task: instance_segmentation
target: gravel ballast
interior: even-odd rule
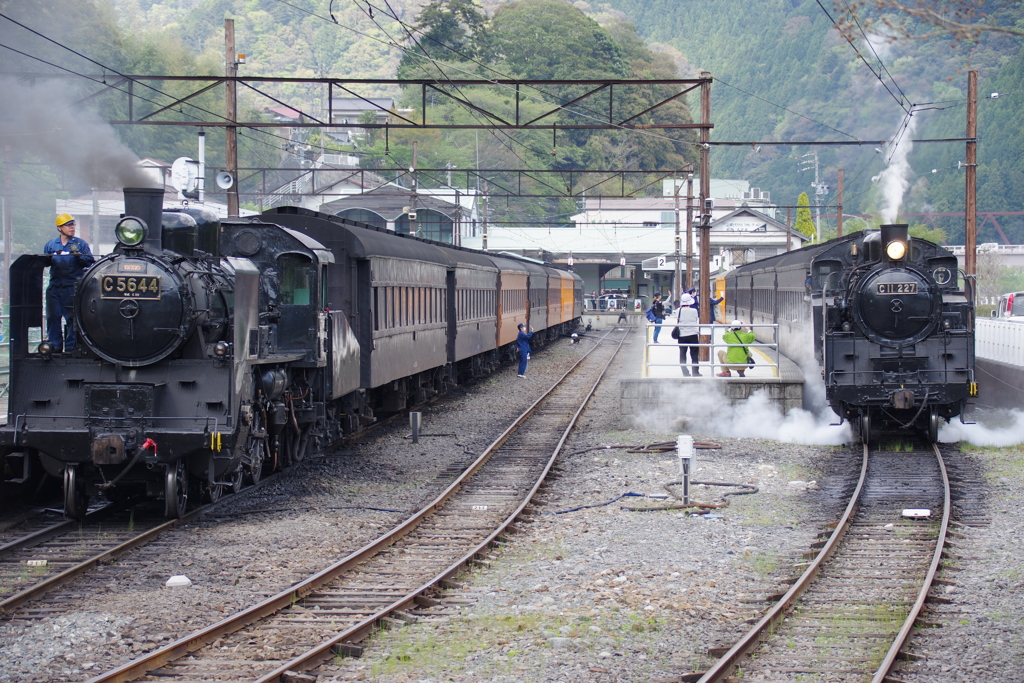
[[[859,451],[853,446],[814,446],[693,432],[708,447],[697,450],[692,479],[757,488],[742,496],[739,486],[692,486],[693,500],[722,505],[701,516],[688,509],[638,511],[625,508],[667,507],[677,502],[664,487],[681,479],[676,455],[638,447],[676,440],[675,424],[619,426],[618,385],[613,372],[594,398],[541,497],[545,505],[495,552],[489,567],[469,571],[420,622],[373,637],[361,659],[338,660],[319,672],[319,681],[674,681],[713,662],[707,648],[732,643],[766,607],[764,597],[784,590],[783,582],[829,521],[835,521]],[[272,485],[231,499],[201,521],[146,549],[146,572],[119,572],[117,563],[94,573],[90,589],[63,615],[27,622],[0,622],[0,644],[5,664],[0,681],[80,681],[222,617],[261,596],[275,593],[389,527],[448,483],[456,466],[467,463],[569,366],[594,338],[589,335],[580,346],[559,343],[533,355],[526,380],[518,380],[512,367],[423,409],[423,431],[431,435],[412,445],[403,425],[387,428],[301,464]],[[1024,517],[1019,508],[1024,486],[1024,452],[1020,446],[977,447],[962,443],[963,466],[979,473],[990,525],[960,528],[939,591],[949,601],[929,607],[928,620],[942,625],[916,634],[912,650],[925,659],[904,664],[899,676],[908,682],[1019,681],[1024,657],[1024,552],[1019,544]],[[163,584],[173,575],[188,575],[192,586],[168,589]]]

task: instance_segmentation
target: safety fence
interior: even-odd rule
[[[975,350],[977,359],[985,359],[1016,366],[1024,366],[1024,317],[1018,321],[1011,319],[990,319],[980,318],[976,320],[975,335]]]
[[[754,341],[746,344],[728,344],[722,338],[732,328],[731,324],[722,323],[700,324],[697,344],[679,344],[677,339],[671,338],[671,332],[678,324],[670,321],[660,324],[648,322],[645,332],[644,359],[644,377],[666,377],[679,375],[664,369],[670,368],[687,370],[692,367],[691,358],[688,351],[684,362],[682,358],[683,350],[691,346],[699,347],[699,368],[704,376],[703,370],[709,370],[707,375],[716,376],[727,368],[738,374],[740,369],[769,369],[772,376],[779,377],[780,359],[778,343],[778,324],[745,324],[743,329],[755,332],[760,338],[771,338],[771,342]],[[754,360],[746,364],[723,362],[730,347],[745,346]],[[679,347],[679,356],[673,358],[663,351],[670,350],[675,353],[675,347]],[[658,341],[654,340],[654,331],[660,329]]]

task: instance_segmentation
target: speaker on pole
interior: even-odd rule
[[[232,174],[223,170],[217,174],[215,178],[215,182],[220,189],[227,190],[231,188],[234,184],[234,178]]]

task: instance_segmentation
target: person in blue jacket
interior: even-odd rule
[[[527,333],[525,324],[521,323],[518,326],[518,334],[516,342],[519,352],[519,362],[518,377],[524,378],[531,349],[530,340],[534,334],[532,326]]]
[[[74,217],[66,213],[62,213],[55,218],[59,235],[44,244],[44,255],[50,256],[50,279],[46,294],[47,318],[47,337],[56,352],[74,350],[76,343],[73,320],[74,294],[75,283],[81,279],[85,271],[95,260],[86,241],[75,236],[76,224]]]

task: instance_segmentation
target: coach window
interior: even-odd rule
[[[311,261],[308,257],[298,254],[283,254],[278,260],[281,282],[281,289],[279,301],[281,305],[309,305],[311,301],[311,276],[310,269]]]

